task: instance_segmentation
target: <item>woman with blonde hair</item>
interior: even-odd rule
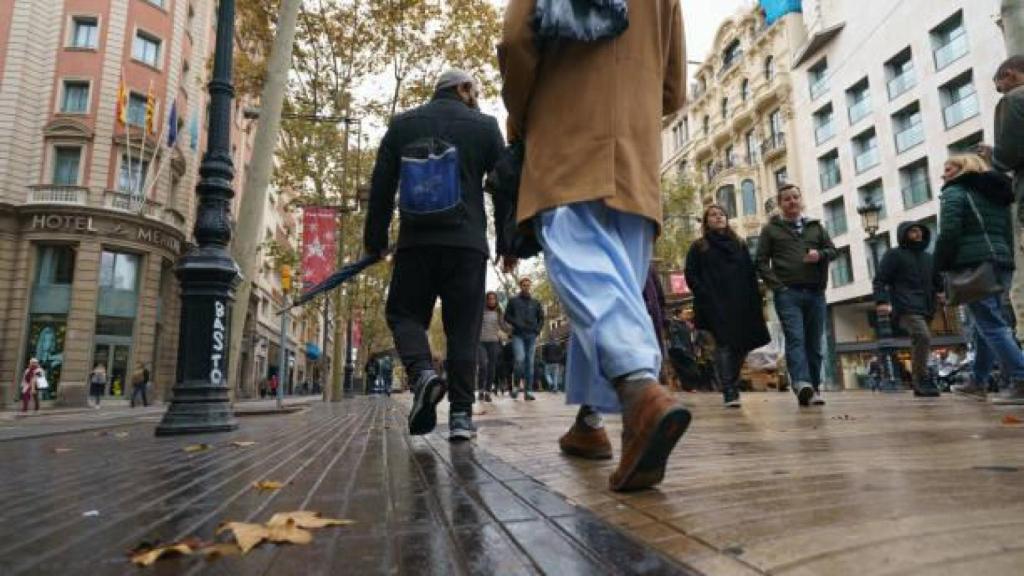
[[[1014,236],[1011,205],[1014,198],[1010,179],[1001,173],[993,171],[981,156],[967,154],[950,157],[944,165],[939,234],[936,243],[935,260],[938,270],[952,274],[992,267],[997,291],[979,299],[965,302],[973,320],[973,339],[976,355],[969,383],[953,387],[953,393],[986,399],[988,381],[993,365],[997,360],[1009,383],[992,402],[996,404],[1024,404],[1024,356],[1014,338],[1003,309],[1002,300],[1011,283],[1014,269]],[[947,297],[956,299],[955,290],[947,289]]]

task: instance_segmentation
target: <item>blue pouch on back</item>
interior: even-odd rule
[[[462,197],[461,172],[458,150],[446,141],[436,138],[425,138],[408,145],[402,151],[399,188],[399,208],[402,221],[411,224],[429,226],[458,226],[465,220],[466,212]]]

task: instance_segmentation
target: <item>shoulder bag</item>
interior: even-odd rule
[[[979,222],[983,234],[990,251],[991,259],[971,268],[947,273],[945,280],[945,291],[948,305],[954,305],[969,304],[1002,292],[1004,288],[998,281],[993,261],[996,259],[994,248],[988,235],[984,221],[976,205],[971,192],[967,190],[966,198]]]

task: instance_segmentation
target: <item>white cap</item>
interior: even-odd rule
[[[460,69],[449,69],[441,74],[435,86],[435,91],[458,86],[465,84],[471,84],[476,85],[476,81],[470,73]]]

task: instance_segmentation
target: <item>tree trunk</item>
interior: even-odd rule
[[[1001,12],[1004,35],[1008,55],[1024,55],[1024,0],[1002,0]]]
[[[263,236],[264,218],[270,181],[274,164],[273,159],[278,138],[281,117],[296,30],[297,17],[303,0],[282,0],[277,29],[268,62],[268,74],[260,97],[261,110],[253,148],[252,159],[242,195],[232,249],[233,255],[241,270],[242,280],[236,291],[236,304],[233,308],[230,336],[229,374],[232,391],[237,387],[240,375],[241,344],[252,288],[252,281],[258,269],[258,252]]]

